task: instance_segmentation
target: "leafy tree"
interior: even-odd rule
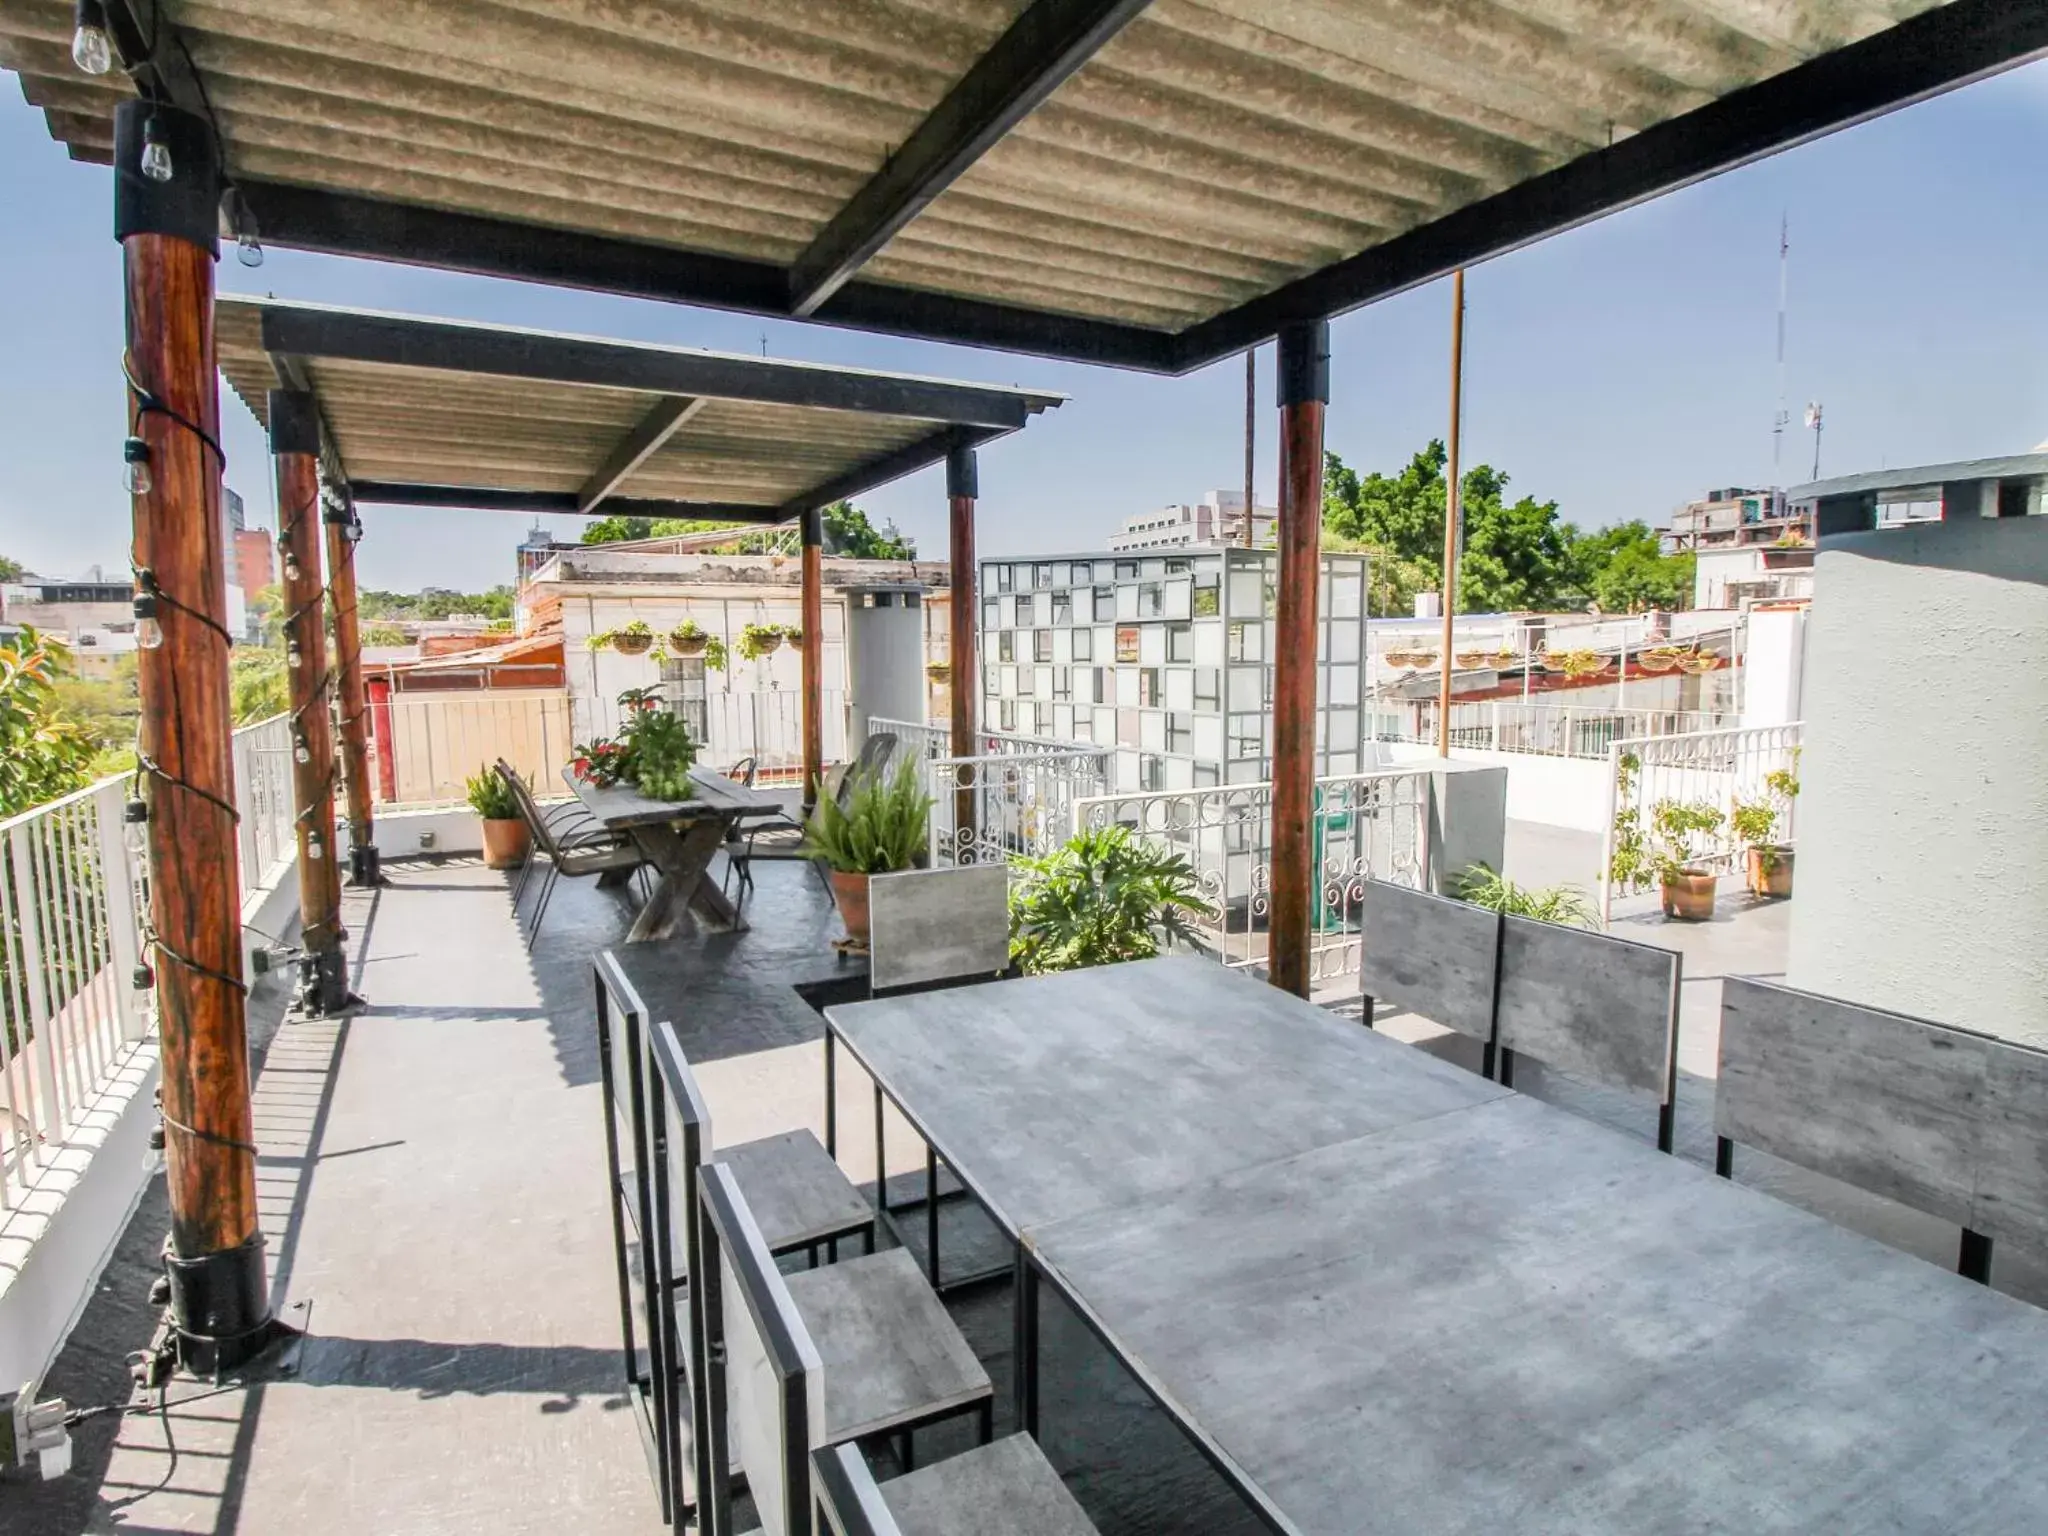
[[[849,501],[841,500],[825,507],[822,514],[825,548],[830,552],[854,558],[885,560],[915,560],[916,554],[914,542],[904,537],[892,522],[887,522],[878,531],[865,514]]]
[[[391,624],[377,624],[367,627],[361,634],[361,644],[370,647],[402,647],[408,643],[405,631]]]
[[[479,616],[487,620],[511,619],[516,599],[514,588],[508,584],[499,584],[482,593],[464,593],[442,588],[427,588],[415,594],[366,589],[359,594],[359,614],[364,619],[440,620],[459,614]]]
[[[99,745],[85,728],[63,715],[57,684],[71,672],[68,650],[25,627],[13,642],[0,646],[0,818],[10,817],[87,785]]]
[[[268,647],[237,646],[230,653],[231,706],[235,724],[246,725],[284,712],[290,707],[287,671],[282,651]]]
[[[27,573],[21,563],[9,557],[0,556],[0,582],[11,582],[18,581]]]
[[[1572,563],[1564,529],[1558,522],[1556,503],[1525,497],[1509,505],[1504,498],[1508,477],[1482,464],[1465,478],[1464,514],[1465,544],[1458,571],[1458,601],[1465,613],[1559,608],[1571,585]]]
[[[585,526],[580,541],[587,545],[640,540],[653,536],[654,521],[644,517],[613,516],[595,520]]]
[[[1613,613],[1642,611],[1647,609],[1678,610],[1692,605],[1696,557],[1689,551],[1668,555],[1633,544],[1616,553],[1594,581],[1591,595],[1604,611]]]
[[[877,530],[865,513],[849,501],[841,500],[821,509],[825,547],[828,553],[854,558],[914,560],[916,547],[890,522]],[[581,538],[585,544],[601,544],[717,531],[732,525],[714,520],[611,517],[588,524]],[[788,545],[788,533],[754,529],[737,532],[732,542],[714,547],[713,553],[739,554],[768,552]]]

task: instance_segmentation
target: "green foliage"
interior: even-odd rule
[[[386,624],[375,624],[362,631],[361,642],[364,646],[393,648],[406,646],[409,642],[405,632],[394,625]]]
[[[516,592],[510,584],[499,584],[482,593],[463,593],[441,588],[426,588],[415,595],[366,589],[359,594],[359,613],[362,619],[442,620],[457,614],[476,615],[488,621],[509,621],[514,615]]]
[[[743,660],[754,661],[771,654],[782,645],[786,632],[782,626],[750,623],[743,627],[735,648]]]
[[[804,830],[804,852],[836,872],[876,874],[911,869],[926,850],[931,799],[920,783],[918,762],[907,761],[888,777],[870,776],[861,781],[842,807],[833,796],[821,797]]]
[[[643,540],[652,536],[653,520],[643,517],[614,516],[595,520],[586,525],[581,536],[581,542],[586,545]]]
[[[1569,528],[1576,587],[1609,613],[1639,612],[1651,609],[1670,611],[1691,606],[1696,558],[1691,552],[1663,555],[1655,532],[1639,519],[1583,535]]]
[[[485,820],[515,820],[521,815],[518,802],[509,784],[495,768],[485,767],[477,774],[466,779],[466,796],[471,809]]]
[[[1641,767],[1639,755],[1624,752],[1619,756],[1616,778],[1616,811],[1611,830],[1610,880],[1624,893],[1636,891],[1648,882],[1652,868],[1648,839],[1633,797],[1635,778]]]
[[[624,625],[592,634],[586,640],[587,648],[593,651],[615,648],[622,639],[631,647],[641,641],[652,642],[654,632],[645,620],[633,619]]]
[[[1185,858],[1157,844],[1137,838],[1127,828],[1111,827],[1078,833],[1049,856],[1014,858],[1010,906],[1011,957],[1027,973],[1037,974],[1153,957],[1173,941],[1194,942],[1189,920],[1212,917],[1212,909],[1198,898],[1196,873]]]
[[[10,817],[86,786],[99,745],[88,731],[62,713],[57,690],[58,680],[70,674],[70,659],[65,647],[43,639],[31,628],[24,628],[13,642],[0,646],[0,818]]]
[[[101,752],[116,756],[133,745],[139,712],[136,655],[129,653],[113,657],[105,678],[90,678],[65,672],[54,680],[59,712],[86,732]]]
[[[824,547],[828,553],[862,559],[914,560],[916,547],[890,522],[877,530],[864,512],[844,499],[826,506],[821,512]],[[583,544],[623,542],[717,531],[732,525],[713,520],[610,517],[587,524],[582,536]],[[730,543],[715,546],[711,552],[727,554],[767,553],[786,547],[788,534],[769,530],[739,531]]]
[[[1771,843],[1780,817],[1779,809],[1766,800],[1746,801],[1738,800],[1729,818],[1729,827],[1733,836],[1745,847],[1757,847]]]
[[[681,717],[659,707],[659,692],[648,687],[623,691],[618,700],[626,715],[618,736],[576,745],[570,767],[578,778],[601,787],[630,782],[651,799],[681,801],[692,798],[694,789],[689,776],[699,750]]]
[[[877,530],[867,516],[849,501],[841,500],[822,509],[824,547],[829,553],[855,558],[885,560],[915,560],[915,543],[903,536],[891,521]]]
[[[283,652],[272,647],[235,646],[230,653],[231,708],[235,725],[247,725],[285,712],[289,706],[288,670]]]
[[[1667,799],[1658,801],[1652,809],[1651,825],[1654,836],[1650,857],[1651,866],[1659,882],[1669,881],[1684,873],[1696,871],[1700,860],[1710,853],[1713,840],[1718,837],[1725,819],[1719,808],[1707,802],[1689,802]]]
[[[0,556],[0,582],[13,582],[18,581],[27,573],[21,563],[7,556]]]
[[[1522,887],[1500,875],[1482,862],[1467,869],[1459,880],[1456,894],[1465,901],[1488,910],[1553,923],[1584,928],[1595,927],[1595,915],[1582,890],[1568,883],[1544,888]]]

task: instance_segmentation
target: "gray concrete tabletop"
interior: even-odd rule
[[[1175,1416],[1285,1529],[1304,1533],[1765,1531],[2014,1532],[2048,1527],[2048,1314],[1534,1100],[1517,1095],[1191,1183],[1166,1197],[1053,1223],[1026,1233],[1043,1268]]]

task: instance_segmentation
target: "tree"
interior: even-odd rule
[[[17,561],[7,556],[0,556],[0,582],[18,582],[26,573],[25,568]]]
[[[1647,549],[1639,545],[1629,545],[1614,554],[1594,582],[1591,595],[1604,611],[1612,613],[1636,612],[1648,609],[1675,610],[1690,607],[1693,598],[1695,557],[1690,551],[1664,556],[1653,544]]]
[[[367,647],[392,648],[405,646],[409,642],[403,630],[394,625],[381,623],[368,626],[361,635],[361,644]]]
[[[1571,585],[1572,561],[1563,526],[1559,525],[1556,502],[1539,503],[1529,496],[1508,505],[1504,497],[1509,477],[1482,464],[1465,477],[1463,505],[1465,541],[1458,572],[1458,605],[1463,612],[1493,612],[1558,609]]]
[[[286,712],[289,707],[289,693],[284,656],[281,651],[266,647],[236,646],[230,653],[231,706],[235,725],[246,725]]]
[[[72,669],[67,649],[25,627],[13,642],[0,646],[0,818],[13,816],[87,785],[98,745],[89,732],[63,714],[56,688]]]
[[[891,521],[878,530],[872,524],[866,514],[849,501],[842,500],[824,507],[822,515],[824,544],[828,552],[854,558],[885,560],[915,560],[915,543],[904,537]]]
[[[827,552],[852,558],[914,560],[916,547],[891,522],[876,530],[866,514],[849,501],[841,500],[822,508],[824,546]],[[586,527],[582,538],[585,545],[619,542],[720,531],[733,525],[715,520],[615,517],[597,520]],[[786,548],[791,536],[782,530],[736,530],[734,539],[707,552],[719,554],[765,553]]]
[[[586,525],[580,541],[587,545],[640,540],[653,536],[654,521],[644,517],[613,516],[596,520]]]

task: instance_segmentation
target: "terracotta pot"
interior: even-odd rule
[[[1757,845],[1747,849],[1747,883],[1752,894],[1761,897],[1783,899],[1792,896],[1794,852],[1788,845]]]
[[[505,869],[518,866],[526,857],[530,841],[528,828],[524,820],[517,818],[507,819],[485,818],[481,824],[484,862],[489,869]]]
[[[869,938],[869,876],[864,873],[832,870],[827,873],[848,939],[865,946]]]
[[[710,638],[707,634],[692,638],[684,638],[672,632],[668,638],[670,653],[679,658],[693,658],[701,655],[706,651]]]
[[[614,650],[621,655],[640,655],[649,650],[653,643],[653,635],[625,635],[621,634],[614,637],[611,643]]]
[[[1713,873],[1688,870],[1662,881],[1660,887],[1663,911],[1667,917],[1696,921],[1711,920],[1714,911],[1717,877]]]
[[[1675,668],[1678,664],[1676,656],[1651,652],[1641,654],[1635,659],[1642,670],[1653,673],[1665,673]]]

